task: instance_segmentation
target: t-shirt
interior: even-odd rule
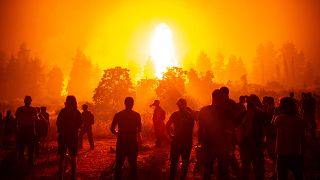
[[[93,114],[89,111],[85,111],[81,113],[83,114],[82,115],[83,127],[88,127],[92,125],[93,123],[94,125],[94,118]]]
[[[140,132],[141,132],[141,126],[142,126],[141,122],[141,118],[140,114],[132,110],[126,109],[115,114],[111,126],[111,130],[114,134],[116,126],[118,126],[118,137],[129,136],[136,137],[136,134]]]
[[[274,122],[277,131],[276,146],[276,152],[281,155],[297,155],[302,153],[302,147],[304,139],[304,128],[305,126],[302,120],[297,116],[283,114],[279,114],[276,118]]]
[[[174,127],[173,133],[174,137],[174,139],[172,140],[182,143],[192,143],[192,138],[194,123],[194,117],[193,112],[185,111],[180,110],[173,113],[170,117],[168,122],[169,124],[172,123]]]
[[[37,116],[37,112],[36,108],[29,106],[22,106],[17,109],[15,114],[17,122],[17,125],[19,129],[23,128],[27,128],[34,129],[35,127],[36,120],[38,119]]]
[[[63,136],[64,137],[73,137],[78,135],[78,131],[81,126],[82,122],[81,114],[79,111],[79,110],[71,108],[63,108],[60,112],[57,119],[57,122],[56,122],[59,135]]]

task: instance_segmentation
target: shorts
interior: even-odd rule
[[[62,156],[66,155],[67,149],[71,156],[77,156],[78,150],[78,138],[77,136],[69,137],[63,137],[59,135],[58,140],[58,154]]]

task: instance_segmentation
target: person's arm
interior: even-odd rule
[[[202,116],[203,112],[200,110],[198,117],[199,121],[198,119],[199,123],[198,134],[198,144],[202,144],[204,140],[204,126],[203,121],[204,121]]]
[[[172,138],[175,136],[171,133],[171,127],[172,125],[174,120],[173,119],[173,115],[175,114],[172,114],[166,124],[166,129],[167,133],[171,139]]]
[[[111,131],[114,135],[118,135],[118,132],[116,131],[116,127],[118,124],[118,114],[115,114],[115,115],[112,122],[110,130],[111,130]]]

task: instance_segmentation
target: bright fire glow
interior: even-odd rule
[[[175,52],[173,40],[172,36],[172,32],[168,25],[164,24],[166,23],[162,23],[158,25],[157,25],[152,36],[150,47],[150,55],[152,60],[153,60],[156,72],[155,72],[157,77],[160,78],[162,77],[162,73],[165,72],[167,67],[171,67],[177,65],[175,57]]]

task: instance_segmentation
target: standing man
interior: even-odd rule
[[[194,116],[192,110],[187,107],[187,103],[185,99],[181,98],[176,103],[179,109],[179,110],[173,113],[170,117],[166,125],[166,129],[169,136],[172,140],[171,144],[170,157],[171,162],[170,167],[170,175],[169,179],[174,180],[175,178],[178,162],[181,155],[182,160],[182,173],[179,179],[185,179],[187,176],[189,161],[191,151],[192,147],[192,138],[194,123]],[[173,124],[173,132],[171,127]]]
[[[60,155],[59,164],[59,179],[63,179],[63,171],[64,159],[67,151],[67,149],[69,153],[71,158],[71,178],[75,180],[76,168],[76,158],[78,150],[78,133],[80,126],[81,128],[82,121],[81,114],[77,108],[77,102],[75,97],[73,96],[67,96],[65,104],[65,108],[62,109],[59,113],[56,124],[57,125],[58,135],[58,154]]]
[[[226,128],[227,124],[226,115],[224,107],[224,96],[222,90],[217,89],[212,92],[212,104],[204,107],[200,109],[199,115],[199,119],[198,142],[202,145],[205,155],[206,160],[203,179],[207,180],[211,179],[211,175],[213,171],[214,160],[217,159],[218,163],[218,173],[219,179],[228,179],[229,177],[227,159],[228,161],[228,145],[226,142],[227,138],[226,137]]]
[[[50,123],[49,122],[49,113],[46,112],[47,108],[45,106],[41,106],[43,107],[40,107],[40,111],[38,115],[39,120],[38,123],[37,141],[38,141],[36,145],[37,150],[36,151],[38,154],[40,149],[44,148],[47,140]]]
[[[154,106],[155,107],[153,115],[153,119],[154,129],[156,139],[156,143],[155,143],[157,147],[161,147],[161,146],[163,142],[166,138],[165,131],[165,125],[164,121],[165,119],[166,113],[160,106],[160,102],[159,100],[155,100],[150,106],[150,107]]]
[[[83,122],[79,136],[79,148],[82,148],[83,144],[83,138],[84,134],[87,134],[88,140],[90,145],[90,149],[93,150],[94,148],[94,143],[92,130],[92,126],[94,123],[94,115],[88,110],[88,106],[87,104],[83,104],[82,107],[83,110],[82,115],[82,122]]]
[[[124,102],[125,106],[125,109],[115,114],[111,126],[111,132],[117,136],[116,153],[116,160],[115,175],[113,179],[120,180],[122,176],[122,167],[124,163],[126,157],[128,157],[128,161],[131,169],[131,178],[136,180],[137,178],[138,180],[137,169],[138,143],[138,136],[140,136],[141,128],[142,124],[141,123],[141,118],[140,114],[132,110],[134,103],[133,97],[126,97]],[[116,126],[118,126],[117,130],[116,132]]]
[[[20,107],[17,109],[15,114],[17,123],[17,131],[18,129],[17,136],[17,141],[18,155],[20,160],[24,160],[24,151],[26,145],[28,148],[28,161],[30,165],[33,165],[34,156],[35,136],[35,124],[38,118],[37,116],[37,112],[36,108],[32,107],[31,104],[32,100],[31,96],[25,96],[24,101],[25,105]]]

